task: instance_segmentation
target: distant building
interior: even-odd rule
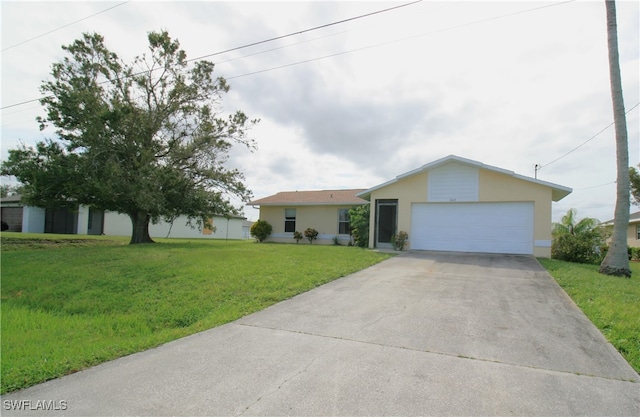
[[[132,232],[132,226],[129,216],[113,212],[97,210],[83,205],[78,206],[77,211],[64,208],[48,209],[23,205],[20,196],[11,196],[0,199],[0,205],[1,209],[0,218],[2,222],[7,224],[7,231],[30,233],[51,233],[89,235],[129,236]],[[211,218],[212,228],[199,228],[188,225],[188,219],[184,216],[179,217],[172,222],[161,221],[156,224],[149,224],[149,233],[152,238],[196,238],[219,239],[247,239],[244,225],[245,217],[233,215],[216,215]]]

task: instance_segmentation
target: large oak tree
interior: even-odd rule
[[[14,175],[23,185],[23,199],[29,204],[45,207],[88,205],[94,208],[128,214],[132,223],[131,244],[152,242],[148,229],[149,223],[184,215],[200,225],[213,214],[240,213],[231,203],[232,197],[246,202],[252,195],[244,184],[244,174],[227,166],[229,149],[236,143],[254,150],[254,142],[246,136],[248,129],[258,120],[250,120],[240,111],[224,116],[220,101],[230,87],[222,77],[214,77],[214,64],[208,61],[189,62],[179,44],[165,32],[153,32],[148,35],[149,51],[127,64],[105,46],[104,39],[100,34],[85,34],[71,45],[63,46],[66,56],[52,66],[52,80],[43,82],[41,104],[46,108],[46,117],[38,119],[42,131],[48,125],[55,125],[57,137],[37,143],[35,147],[22,146],[9,152],[9,156],[2,166],[3,175]]]

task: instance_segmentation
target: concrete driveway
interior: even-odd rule
[[[283,415],[444,415],[467,416],[490,415],[581,415],[640,415],[640,378],[532,257],[480,254],[409,252],[271,307],[241,320],[3,397],[2,415],[146,416]],[[37,408],[65,408],[43,411]]]

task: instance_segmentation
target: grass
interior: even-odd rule
[[[2,233],[1,341],[2,357],[0,391],[4,393],[23,388],[109,360],[156,346],[178,338],[226,323],[308,290],[386,259],[391,255],[351,247],[269,244],[258,244],[248,241],[162,240],[152,245],[126,245],[128,239],[100,237],[83,239],[59,235],[27,235]]]
[[[636,371],[640,373],[640,262],[631,262],[632,278],[628,279],[603,275],[598,272],[598,265],[579,264],[547,259],[539,259],[541,263],[590,320],[596,325],[607,339],[623,356]]]

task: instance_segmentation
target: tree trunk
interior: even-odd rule
[[[147,213],[139,212],[129,214],[132,222],[132,233],[131,237],[130,244],[151,243],[155,243],[150,237],[148,229],[150,217]]]
[[[599,270],[602,274],[631,277],[631,273],[628,256],[627,239],[627,231],[629,220],[630,187],[627,128],[622,89],[618,49],[616,13],[615,2],[611,0],[605,0],[606,7],[610,80],[614,119],[616,146],[617,174],[617,190],[614,220],[614,226],[612,238],[608,252],[601,265]]]

